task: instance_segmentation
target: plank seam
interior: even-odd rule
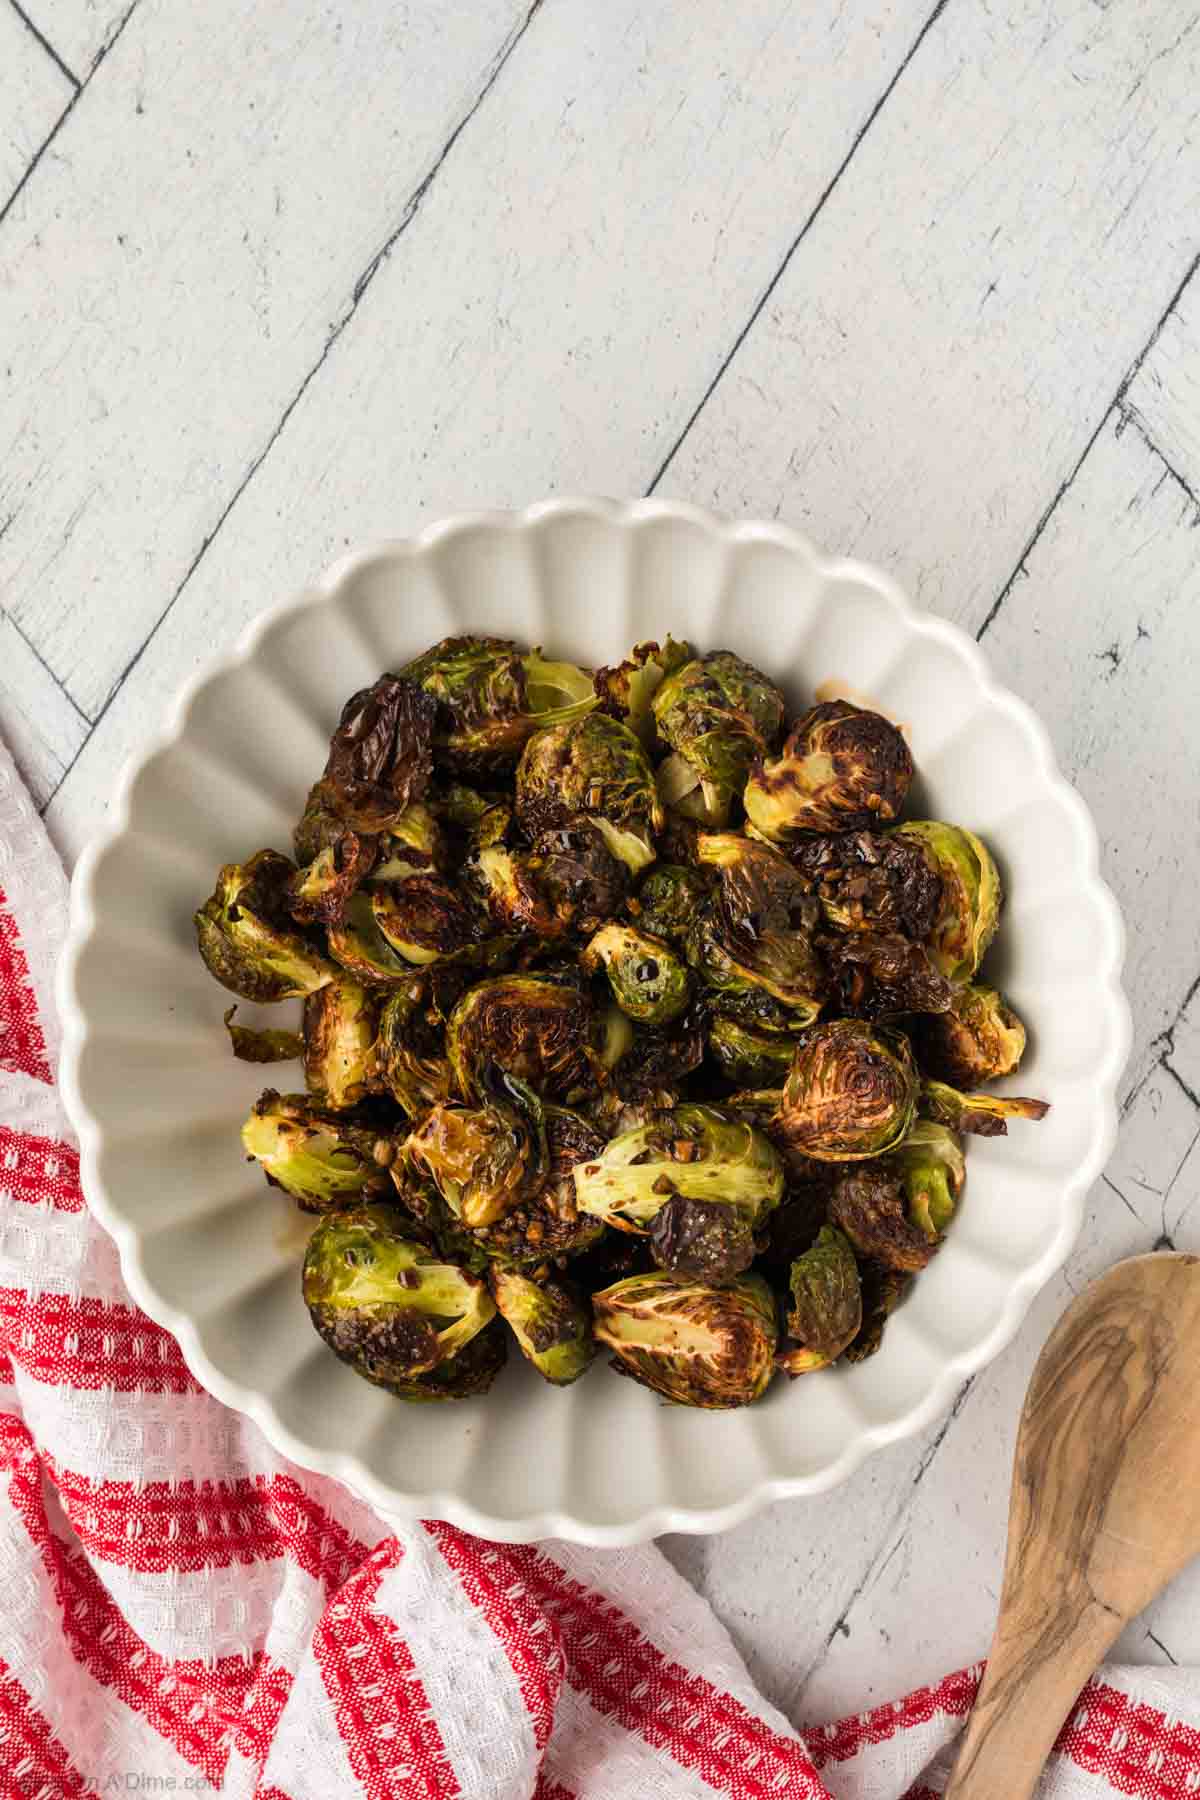
[[[48,676],[82,722],[90,731],[93,723],[74,698],[68,689],[17,620],[6,609],[0,608],[0,616],[12,628],[39,665]]]
[[[1192,505],[1200,512],[1200,498],[1190,484],[1171,462],[1156,442],[1141,412],[1127,401],[1117,402],[1123,423],[1132,426],[1154,457],[1162,463],[1167,473],[1179,487]]]
[[[25,27],[59,70],[78,92],[82,85],[80,80],[33,20],[24,9],[19,0],[10,0],[10,4]]]

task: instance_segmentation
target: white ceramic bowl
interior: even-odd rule
[[[991,683],[981,651],[950,625],[913,611],[888,577],[859,564],[829,561],[780,525],[727,522],[680,504],[553,501],[518,514],[471,515],[340,561],[310,592],[258,619],[235,647],[181,694],[164,729],[124,777],[107,834],[82,857],[73,886],[70,943],[61,968],[64,1094],[80,1138],[87,1196],[118,1242],[127,1285],[147,1314],[174,1333],[195,1376],[297,1462],[343,1480],[395,1515],[436,1515],[502,1540],[556,1536],[598,1544],[630,1543],[666,1531],[718,1531],[780,1496],[814,1494],[844,1479],[875,1448],[920,1430],[1014,1334],[1036,1292],[1067,1255],[1115,1133],[1115,1089],[1128,1046],[1120,914],[1097,872],[1097,838],[1083,803],[1058,775],[1044,730],[1021,702]],[[237,1131],[265,1074],[232,1059],[220,1017],[229,1000],[196,955],[192,918],[219,865],[267,844],[286,849],[345,696],[444,635],[471,629],[511,635],[589,665],[617,659],[633,641],[670,632],[707,649],[730,647],[773,674],[798,710],[822,683],[868,698],[906,727],[921,776],[915,811],[964,822],[996,851],[1010,898],[990,967],[1032,1029],[1019,1087],[1053,1102],[1047,1121],[971,1144],[966,1199],[944,1248],[891,1323],[880,1355],[864,1364],[774,1385],[761,1405],[725,1415],[674,1408],[602,1366],[566,1392],[547,1387],[516,1357],[485,1401],[410,1408],[354,1377],[314,1336],[301,1301],[298,1272],[307,1222],[242,1159]],[[279,1086],[300,1086],[299,1070],[266,1071]]]

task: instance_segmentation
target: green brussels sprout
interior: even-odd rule
[[[589,1308],[569,1286],[553,1280],[536,1281],[514,1269],[493,1267],[488,1278],[497,1309],[512,1331],[523,1354],[544,1379],[555,1386],[568,1386],[585,1373],[596,1352]]]
[[[913,1033],[922,1067],[928,1074],[961,1089],[972,1089],[989,1080],[1015,1072],[1025,1051],[1026,1031],[1022,1021],[996,990],[985,986],[967,986],[956,991],[948,1010],[914,1022]]]
[[[684,865],[659,863],[647,873],[627,908],[641,929],[656,937],[683,944],[709,898],[713,883],[704,870]]]
[[[473,834],[477,829],[484,814],[498,802],[494,794],[482,793],[464,783],[452,780],[433,784],[427,792],[426,801],[435,818],[443,825],[455,832]]]
[[[555,942],[575,931],[593,931],[622,905],[628,885],[628,870],[611,853],[600,831],[585,817],[541,834],[527,853],[496,843],[478,847],[466,867],[467,880],[486,905],[494,921],[505,930],[534,936],[545,942]]]
[[[239,1025],[234,1022],[237,1009],[236,1003],[223,1014],[223,1021],[228,1032],[234,1056],[240,1060],[260,1064],[268,1064],[299,1059],[304,1054],[304,1041],[300,1034],[282,1029],[257,1029]]]
[[[332,806],[346,824],[358,832],[377,833],[392,829],[410,804],[421,797],[432,771],[434,723],[437,709],[432,699],[413,681],[387,674],[348,699],[332,738],[324,776]]]
[[[888,1319],[907,1294],[913,1280],[912,1273],[887,1267],[879,1262],[860,1262],[862,1293],[863,1321],[860,1331],[844,1353],[844,1361],[855,1364],[867,1360],[879,1350]]]
[[[742,1222],[743,1237],[750,1236],[780,1199],[784,1184],[783,1165],[772,1145],[751,1126],[707,1105],[688,1104],[653,1114],[648,1122],[614,1137],[595,1160],[581,1163],[573,1171],[579,1209],[623,1231],[645,1232],[658,1213],[673,1196],[715,1202]],[[678,1233],[679,1220],[669,1229]]]
[[[708,1050],[718,1068],[727,1079],[745,1087],[760,1088],[783,1083],[791,1064],[794,1042],[785,1035],[757,1030],[734,1019],[718,1015],[713,1018],[708,1035]]]
[[[358,1105],[372,1088],[376,1072],[375,1044],[378,1026],[377,1003],[359,983],[348,975],[342,974],[306,999],[304,1010],[304,1056],[305,1078],[309,1091],[325,1105],[337,1111]]]
[[[818,946],[828,975],[833,1009],[853,1017],[877,1019],[902,1015],[944,1012],[953,1002],[955,986],[939,969],[928,948],[897,933],[864,932],[836,934],[818,939]]]
[[[808,892],[818,898],[824,919],[829,928],[845,932],[897,933],[920,943],[930,936],[937,921],[941,899],[941,878],[922,846],[899,833],[858,830],[798,838],[789,848],[790,859]]]
[[[378,861],[368,877],[374,883],[404,882],[409,876],[432,873],[445,867],[447,856],[445,840],[436,816],[424,800],[412,803],[378,840]]]
[[[489,1383],[475,1359],[463,1366],[468,1382],[456,1382],[454,1366],[494,1318],[496,1307],[484,1282],[406,1235],[404,1218],[393,1207],[372,1204],[325,1218],[314,1231],[303,1263],[303,1297],[318,1333],[335,1354],[367,1379],[407,1398],[454,1398],[461,1392],[483,1391]],[[409,1385],[426,1377],[434,1378],[428,1386],[410,1395]]]
[[[474,951],[483,935],[476,915],[459,892],[439,875],[415,875],[403,881],[371,888],[370,903],[375,922],[387,942],[408,965],[423,966],[448,957],[462,957]]]
[[[788,1331],[797,1344],[827,1363],[835,1360],[856,1336],[862,1323],[862,1295],[857,1263],[849,1241],[842,1232],[828,1225],[823,1226],[814,1244],[791,1264],[789,1283],[792,1304],[787,1316]]]
[[[889,1168],[897,1173],[904,1191],[908,1216],[932,1244],[939,1242],[954,1215],[965,1180],[966,1166],[961,1143],[947,1127],[919,1118],[913,1124],[903,1143],[886,1160]]]
[[[746,785],[743,799],[748,820],[767,840],[782,841],[804,833],[863,831],[898,819],[914,775],[912,758],[901,731],[882,715],[839,699],[815,705],[794,724],[777,759],[758,761]]]
[[[287,908],[287,882],[295,870],[289,859],[272,850],[259,850],[244,864],[228,864],[220,870],[214,892],[194,917],[199,952],[210,973],[230,991],[249,1001],[267,1004],[309,994],[332,980],[335,970],[313,942],[294,925]]]
[[[740,792],[752,764],[767,753],[777,739],[786,709],[781,692],[764,674],[729,651],[718,651],[687,663],[663,680],[654,696],[653,711],[658,733],[674,753],[659,772],[660,795],[671,795],[670,804],[679,811],[687,806],[689,795],[696,795],[694,815],[712,823],[723,823],[732,796]]]
[[[727,1409],[750,1404],[762,1396],[772,1378],[778,1333],[775,1303],[767,1283],[750,1273],[720,1286],[658,1272],[634,1275],[592,1295],[595,1338],[613,1352],[612,1367],[675,1403],[709,1409]]]
[[[815,1163],[812,1168],[820,1173],[815,1178],[794,1178],[788,1169],[788,1183],[781,1204],[772,1211],[766,1222],[764,1243],[759,1253],[758,1266],[761,1273],[782,1289],[787,1288],[793,1263],[811,1249],[828,1220],[828,1201],[836,1166]]]
[[[411,976],[407,984],[391,989],[382,1009],[375,1047],[375,1058],[381,1083],[409,1118],[415,1120],[451,1096],[454,1081],[436,1020],[431,1020],[425,977]]]
[[[690,995],[690,975],[686,964],[667,944],[630,925],[614,920],[601,927],[581,954],[579,963],[590,974],[604,968],[617,1005],[637,1022],[658,1026],[670,1023],[686,1009]]]
[[[492,1063],[526,1083],[545,1097],[569,1103],[591,1091],[595,1083],[591,1042],[591,1008],[589,996],[571,985],[536,975],[507,975],[484,980],[468,990],[450,1014],[446,1035],[447,1052],[459,1091],[467,1100],[479,1097],[484,1070]]]
[[[303,925],[335,924],[340,921],[350,898],[371,872],[377,860],[379,840],[345,828],[335,840],[320,850],[312,862],[294,872],[287,882],[287,903],[292,917]]]
[[[600,1068],[606,1072],[615,1069],[634,1047],[635,1035],[632,1021],[614,1001],[596,1010],[593,1016],[593,1042],[595,1055]]]
[[[437,720],[435,743],[446,765],[468,771],[512,764],[535,729],[582,715],[596,705],[591,675],[571,664],[545,661],[538,650],[523,655],[513,641],[479,635],[443,639],[400,671],[436,702]]]
[[[895,830],[894,837],[922,849],[941,880],[941,896],[937,919],[928,938],[929,948],[940,970],[955,984],[972,980],[997,928],[1002,896],[1000,880],[993,858],[983,842],[967,829],[937,821],[909,821]]]
[[[1050,1104],[1037,1099],[1011,1096],[1003,1097],[981,1092],[963,1093],[940,1081],[928,1080],[921,1085],[921,1110],[924,1116],[953,1130],[987,1137],[1007,1135],[1007,1119],[1016,1117],[1038,1122],[1048,1113]]]
[[[697,853],[702,864],[718,871],[718,892],[688,935],[687,958],[717,993],[736,994],[748,988],[759,988],[795,1013],[800,1024],[807,1024],[819,1014],[827,981],[809,933],[817,910],[786,858],[769,845],[732,833],[707,833],[698,838]]]
[[[818,1161],[854,1161],[880,1156],[903,1141],[915,1113],[919,1081],[907,1038],[885,1027],[873,1029],[861,1021],[840,1019],[813,1026],[799,1039],[772,1127],[790,1147]]]
[[[846,1170],[834,1185],[829,1200],[829,1220],[843,1233],[859,1254],[897,1270],[915,1272],[927,1266],[937,1247],[923,1228],[909,1217],[904,1185],[890,1158],[883,1162]]]
[[[668,636],[664,646],[652,641],[637,644],[624,662],[595,671],[594,685],[601,709],[629,725],[648,749],[654,736],[653,698],[664,678],[693,658],[690,644],[678,642]]]
[[[345,1206],[386,1185],[385,1165],[394,1151],[390,1141],[364,1122],[321,1107],[304,1095],[284,1095],[267,1088],[255,1104],[241,1131],[242,1143],[248,1157],[259,1161],[269,1184],[285,1189],[305,1211],[321,1212]]]
[[[663,818],[650,766],[638,738],[626,725],[600,712],[540,731],[528,741],[516,772],[516,807],[522,826],[532,838],[563,827],[576,815],[584,814],[593,820],[613,855],[636,873],[656,858],[650,835],[661,827]]]
[[[733,1020],[745,1029],[770,1035],[797,1037],[813,1020],[804,1010],[795,1010],[785,1005],[763,989],[749,986],[734,986],[723,989],[708,989],[705,994],[705,1003],[711,1016]]]
[[[495,1264],[503,1267],[536,1268],[552,1263],[561,1264],[589,1250],[604,1234],[604,1224],[578,1211],[572,1170],[581,1161],[593,1159],[603,1150],[604,1141],[587,1120],[572,1110],[549,1105],[544,1108],[548,1169],[544,1183],[533,1196],[523,1199],[493,1222],[470,1230],[469,1243]]]
[[[296,862],[302,867],[314,862],[322,851],[333,846],[347,829],[346,822],[336,809],[336,795],[331,783],[323,776],[311,788],[306,799],[304,812],[293,833]]]
[[[456,1217],[469,1228],[491,1225],[522,1202],[536,1195],[546,1179],[549,1163],[542,1103],[529,1087],[510,1076],[497,1072],[488,1104],[472,1108],[448,1103],[437,1105],[411,1130],[403,1148],[410,1166],[429,1176]]]

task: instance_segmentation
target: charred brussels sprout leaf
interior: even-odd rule
[[[771,749],[783,724],[784,700],[777,687],[761,672],[729,651],[721,651],[690,661],[665,679],[654,694],[653,711],[658,733],[674,753],[659,772],[660,791],[675,808],[712,823],[722,822],[733,794],[740,792],[752,764]]]
[[[393,948],[379,927],[370,896],[362,890],[351,898],[341,923],[328,927],[327,938],[329,952],[336,962],[366,985],[387,986],[412,981],[415,968]]]
[[[332,785],[324,775],[312,786],[307,797],[303,816],[294,829],[293,838],[297,863],[303,867],[316,859],[322,851],[332,847],[347,829],[346,822],[336,809],[336,796]]]
[[[625,724],[602,713],[594,714],[538,732],[526,746],[516,773],[516,805],[521,824],[531,837],[566,826],[575,815],[585,814],[595,822],[612,854],[635,873],[655,859],[651,836],[663,822],[652,773],[639,739]]]
[[[594,1327],[597,1340],[613,1351],[613,1367],[675,1403],[710,1409],[728,1409],[749,1404],[761,1397],[772,1377],[778,1332],[774,1299],[762,1278],[746,1274],[721,1287],[660,1272],[629,1277],[593,1295]]]
[[[491,1063],[530,1085],[545,1097],[568,1102],[591,1091],[595,1083],[590,1040],[591,1012],[589,997],[573,986],[543,977],[512,975],[487,979],[468,990],[453,1010],[447,1026],[447,1051],[460,1094],[471,1100],[481,1094],[483,1073]]]
[[[718,871],[718,894],[702,913],[688,937],[688,959],[717,993],[731,996],[757,987],[790,1010],[801,1025],[810,1022],[820,1012],[826,979],[810,935],[817,907],[786,858],[769,845],[732,833],[708,833],[699,837],[697,851],[702,864]]]
[[[377,927],[389,945],[408,965],[423,966],[445,958],[470,954],[483,936],[476,916],[462,895],[444,879],[435,875],[417,875],[400,882],[381,885],[371,889],[370,905]]]
[[[883,1027],[873,1029],[859,1021],[842,1019],[815,1025],[799,1039],[772,1126],[788,1146],[818,1161],[853,1161],[879,1156],[902,1142],[915,1113],[919,1079],[906,1037]]]
[[[353,977],[341,975],[306,999],[304,1013],[304,1051],[305,1079],[311,1093],[327,1106],[337,1110],[355,1106],[365,1098],[374,1081],[377,1066],[374,1050],[378,1022],[375,1001]]]
[[[1018,1016],[995,989],[981,986],[968,986],[957,991],[948,1010],[914,1023],[914,1036],[923,1069],[932,1076],[963,1090],[1015,1072],[1026,1045],[1026,1029]]]
[[[855,1256],[846,1235],[831,1226],[824,1226],[811,1248],[793,1262],[790,1274],[791,1307],[787,1317],[788,1330],[797,1343],[827,1362],[836,1359],[859,1332],[862,1320],[861,1285]]]
[[[369,1125],[321,1107],[304,1095],[281,1095],[270,1088],[261,1095],[242,1128],[242,1144],[248,1156],[260,1162],[268,1182],[284,1189],[307,1211],[323,1212],[347,1205],[387,1181],[376,1153],[388,1156],[392,1146]]]
[[[669,1024],[686,1009],[690,994],[690,978],[686,964],[667,944],[630,925],[611,920],[595,934],[581,956],[581,965],[589,972],[605,969],[616,1004],[636,1022],[657,1026]]]
[[[664,645],[651,641],[637,644],[624,662],[595,671],[594,685],[601,709],[628,724],[648,748],[654,736],[652,702],[655,694],[665,677],[693,658],[691,646],[668,637]]]
[[[913,1279],[912,1273],[889,1268],[881,1264],[868,1262],[860,1265],[862,1286],[863,1323],[856,1337],[844,1353],[844,1361],[858,1363],[867,1360],[879,1350],[888,1318],[905,1298]]]
[[[927,948],[897,933],[860,932],[833,935],[817,940],[832,987],[834,1009],[857,1018],[878,1019],[902,1014],[942,1013],[954,1002],[955,986],[940,971]]]
[[[1016,1118],[1038,1121],[1046,1116],[1050,1104],[1037,1099],[981,1093],[963,1093],[940,1081],[929,1080],[922,1085],[921,1110],[926,1117],[955,1131],[989,1137],[1007,1135],[1007,1119]]]
[[[791,860],[807,890],[819,900],[825,923],[832,929],[847,932],[897,933],[919,942],[928,937],[937,921],[941,898],[941,881],[936,869],[920,845],[898,834],[861,830],[799,838],[790,849]]]
[[[908,1217],[903,1183],[890,1163],[847,1170],[835,1184],[830,1199],[830,1218],[860,1254],[898,1271],[917,1272],[928,1264],[936,1248],[923,1229]]]
[[[747,816],[757,831],[772,841],[785,840],[807,832],[821,833],[859,831],[890,823],[899,816],[914,774],[911,755],[900,731],[882,715],[841,700],[816,704],[794,724],[777,759],[760,761],[751,775],[743,796]]]
[[[404,668],[402,673],[434,700],[437,711],[436,745],[447,764],[468,772],[512,765],[531,733],[540,726],[580,715],[596,704],[590,675],[570,664],[547,662],[537,650],[523,655],[513,641],[499,638],[465,636],[443,640]]]
[[[694,867],[661,863],[648,872],[628,907],[640,928],[654,936],[676,943],[683,943],[709,898],[713,883],[705,871]]]
[[[280,1029],[256,1029],[235,1024],[237,1007],[235,1003],[223,1014],[223,1021],[229,1034],[234,1055],[239,1060],[261,1064],[268,1064],[299,1059],[304,1052],[304,1041],[300,1034]]]
[[[375,833],[390,829],[424,790],[431,773],[435,704],[414,682],[386,674],[369,687],[358,692],[346,704],[331,742],[325,775],[335,808],[347,825],[360,832]]]
[[[937,918],[927,942],[939,969],[954,983],[968,982],[974,975],[997,929],[1002,895],[999,876],[992,856],[980,839],[966,829],[937,821],[911,821],[897,828],[894,836],[921,849],[940,878],[941,894]]]
[[[908,1216],[932,1244],[939,1242],[953,1218],[965,1180],[965,1159],[961,1144],[955,1135],[943,1125],[920,1119],[914,1123],[902,1145],[887,1160],[889,1167],[897,1173],[904,1190]]]
[[[289,860],[273,850],[260,850],[243,865],[231,864],[221,868],[214,892],[194,918],[200,954],[211,974],[230,991],[252,1002],[269,1003],[309,994],[331,980],[335,971],[314,943],[294,925],[287,908],[287,884],[295,869]]]
[[[589,1307],[569,1285],[551,1279],[537,1281],[514,1269],[493,1268],[489,1279],[496,1306],[513,1333],[523,1354],[545,1380],[556,1386],[567,1386],[584,1374],[596,1352]]]
[[[434,1107],[409,1135],[404,1148],[409,1161],[432,1179],[454,1215],[470,1228],[490,1225],[522,1202],[536,1196],[549,1172],[543,1108],[539,1099],[525,1084],[497,1071],[488,1104],[476,1108],[445,1104]]]
[[[440,1033],[423,977],[411,977],[407,985],[391,990],[382,1010],[375,1050],[378,1073],[384,1086],[405,1113],[414,1120],[451,1096],[453,1078]]]
[[[408,1397],[455,1397],[453,1366],[495,1316],[495,1306],[484,1282],[405,1235],[404,1217],[391,1207],[373,1205],[328,1217],[314,1231],[304,1262],[303,1295],[316,1329],[335,1354],[372,1382]],[[423,1395],[407,1395],[407,1385],[423,1377],[438,1377]],[[478,1381],[469,1378],[464,1391],[481,1391]]]
[[[791,1065],[794,1041],[781,1034],[757,1030],[732,1018],[718,1016],[713,1019],[708,1036],[708,1050],[714,1062],[728,1080],[748,1088],[763,1088],[782,1083]]]
[[[350,898],[371,872],[378,855],[378,839],[345,829],[333,842],[320,850],[313,861],[290,876],[287,884],[288,906],[293,918],[306,925],[339,923]]]

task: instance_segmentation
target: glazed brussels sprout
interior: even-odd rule
[[[533,975],[507,975],[486,980],[469,989],[450,1014],[446,1034],[447,1052],[459,1092],[469,1100],[481,1094],[483,1073],[491,1063],[528,1084],[544,1097],[567,1102],[589,1093],[595,1084],[590,1038],[591,1012],[589,997],[571,985]]]
[[[778,1333],[774,1298],[764,1280],[748,1274],[720,1286],[658,1272],[631,1276],[593,1295],[594,1330],[597,1341],[613,1351],[612,1367],[673,1402],[708,1409],[728,1409],[752,1403],[763,1395],[772,1377]]]
[[[841,1019],[813,1026],[799,1039],[772,1126],[789,1146],[818,1161],[855,1161],[880,1156],[900,1143],[909,1129],[916,1107],[920,1079],[906,1037],[885,1027],[873,1029],[860,1021]]]
[[[379,839],[345,829],[329,844],[319,850],[313,861],[292,873],[287,882],[288,907],[293,918],[304,925],[337,924],[343,918],[348,901],[371,872],[377,860]]]
[[[948,1128],[931,1121],[917,1119],[903,1143],[887,1160],[890,1168],[897,1173],[904,1191],[908,1216],[932,1244],[939,1242],[954,1216],[965,1180],[965,1159],[960,1141]]]
[[[658,733],[673,753],[659,770],[659,792],[666,803],[708,823],[724,823],[732,797],[741,790],[752,764],[772,749],[784,721],[784,699],[777,687],[760,671],[727,650],[691,660],[666,678],[654,693],[653,712]]]
[[[549,1166],[543,1109],[539,1098],[523,1083],[498,1073],[490,1103],[476,1108],[444,1103],[434,1107],[410,1133],[403,1148],[410,1164],[430,1177],[455,1216],[470,1228],[491,1225],[520,1203],[535,1196],[545,1182]]]
[[[584,1374],[595,1354],[590,1310],[568,1284],[550,1279],[537,1281],[517,1270],[493,1267],[488,1278],[498,1311],[510,1327],[523,1354],[545,1380],[556,1386],[568,1386]]]
[[[719,882],[716,898],[704,909],[688,937],[688,959],[719,994],[735,994],[757,987],[795,1013],[798,1024],[807,1024],[820,1012],[826,981],[810,933],[817,911],[787,859],[769,845],[732,833],[707,833],[699,837],[697,849],[702,865],[716,870]]]
[[[613,855],[635,873],[655,859],[651,836],[664,823],[652,772],[641,743],[628,726],[604,713],[595,713],[539,732],[528,742],[516,772],[516,806],[521,825],[533,837],[565,826],[573,816],[584,814],[593,820]]]
[[[453,1078],[440,1029],[430,1017],[430,1006],[424,977],[412,976],[404,986],[391,989],[381,1011],[375,1048],[375,1063],[380,1083],[412,1121],[451,1097]]]
[[[220,870],[214,892],[194,917],[199,952],[210,973],[228,990],[252,1002],[269,1003],[310,994],[331,980],[336,972],[315,942],[298,929],[289,915],[287,884],[295,869],[289,860],[273,850],[260,850],[243,865],[229,864]]]
[[[1038,1121],[1045,1117],[1049,1109],[1048,1103],[1033,1098],[995,1095],[980,1092],[963,1093],[940,1081],[928,1080],[921,1087],[921,1110],[926,1117],[953,1130],[987,1137],[1007,1135],[1007,1119],[1016,1118]]]
[[[790,858],[808,891],[819,900],[825,924],[832,929],[845,932],[897,933],[922,943],[935,928],[941,900],[941,878],[922,846],[896,832],[850,831],[798,838],[790,848]]]
[[[794,724],[777,759],[758,761],[742,795],[747,817],[758,832],[772,841],[786,840],[807,832],[822,833],[868,830],[898,819],[915,772],[911,756],[901,732],[883,716],[840,699],[815,705]]]
[[[347,825],[360,832],[376,833],[392,829],[411,802],[420,798],[432,773],[435,703],[414,681],[386,674],[347,700],[331,742],[324,776],[333,808]]]
[[[377,1070],[375,1047],[378,1025],[378,1008],[366,989],[352,977],[339,973],[338,977],[306,999],[304,1011],[303,1052],[307,1089],[324,1105],[338,1111],[360,1105],[373,1086]]]
[[[687,965],[669,945],[631,925],[611,921],[595,934],[580,957],[581,966],[590,973],[605,970],[614,999],[622,1010],[639,1023],[657,1026],[669,1024],[686,1009],[690,995],[690,978]]]
[[[443,868],[447,860],[447,847],[438,820],[425,801],[413,802],[378,840],[377,862],[368,875],[373,882],[401,882],[412,876],[432,873]]]
[[[713,1019],[708,1036],[708,1050],[714,1062],[727,1079],[747,1088],[763,1088],[782,1084],[791,1065],[794,1041],[785,1035],[755,1029],[732,1018],[718,1016]]]
[[[490,1224],[472,1229],[467,1242],[495,1266],[536,1269],[552,1264],[562,1265],[592,1248],[604,1234],[603,1224],[578,1210],[572,1171],[578,1162],[597,1156],[605,1143],[589,1122],[576,1112],[551,1105],[543,1109],[549,1170],[543,1183],[531,1197],[523,1199]]]
[[[323,775],[311,788],[306,799],[304,812],[293,833],[296,862],[303,867],[313,862],[322,851],[332,847],[347,830],[346,822],[336,810],[336,796],[331,782]]]
[[[867,1360],[879,1351],[888,1319],[908,1293],[913,1280],[912,1273],[886,1267],[882,1264],[867,1261],[860,1264],[862,1288],[863,1320],[859,1333],[844,1353],[844,1361],[854,1364]]]
[[[423,966],[448,957],[460,957],[473,951],[483,935],[477,917],[461,894],[440,876],[419,874],[402,881],[372,888],[370,902],[376,925],[388,944],[408,965]]]
[[[563,828],[542,833],[529,852],[516,851],[499,842],[478,847],[466,868],[467,878],[497,924],[506,931],[530,935],[551,943],[571,934],[596,929],[619,908],[628,886],[628,870],[611,854],[600,831],[588,820],[582,817]]]
[[[305,1045],[301,1034],[277,1028],[257,1029],[235,1023],[237,1008],[235,1004],[226,1010],[222,1020],[229,1035],[234,1056],[239,1060],[261,1064],[268,1064],[299,1059],[304,1055]]]
[[[964,828],[937,821],[910,821],[896,828],[895,837],[921,849],[940,878],[941,896],[937,919],[928,938],[929,947],[940,970],[955,984],[972,980],[997,928],[1002,896],[998,872],[992,856],[980,839]]]
[[[595,671],[594,686],[601,709],[630,726],[648,749],[654,736],[653,698],[664,678],[692,659],[692,647],[685,642],[677,642],[668,636],[664,645],[651,641],[637,644],[624,662]]]
[[[671,1195],[650,1221],[649,1236],[654,1262],[660,1268],[676,1276],[719,1281],[746,1271],[755,1259],[756,1241],[752,1227],[738,1209],[722,1200],[700,1199],[677,1193]]]
[[[710,896],[712,883],[705,870],[661,862],[646,874],[628,908],[641,929],[656,937],[675,943],[684,943]]]
[[[373,1204],[330,1216],[315,1229],[304,1260],[303,1295],[316,1329],[335,1354],[369,1380],[408,1397],[407,1385],[423,1377],[441,1377],[423,1392],[426,1398],[456,1397],[452,1367],[495,1316],[495,1307],[486,1283],[405,1235],[405,1220],[394,1208]],[[466,1391],[481,1391],[477,1370]]]
[[[807,1368],[822,1366],[835,1360],[857,1335],[862,1323],[862,1291],[856,1260],[848,1238],[833,1226],[823,1226],[814,1244],[792,1264],[789,1281],[791,1304],[787,1317],[788,1330],[794,1342],[792,1349],[803,1348],[814,1359]],[[808,1372],[786,1363],[788,1373]]]
[[[596,703],[591,676],[571,663],[545,661],[538,649],[523,655],[514,641],[484,636],[446,638],[400,671],[436,703],[436,749],[446,766],[470,772],[511,765],[535,729],[586,714]]]
[[[817,942],[829,979],[832,1009],[856,1018],[883,1019],[900,1015],[944,1012],[954,1002],[955,986],[941,973],[927,948],[897,933],[864,932],[828,935]]]
[[[323,1108],[304,1095],[284,1095],[267,1088],[255,1104],[242,1129],[242,1143],[248,1157],[259,1161],[268,1182],[287,1191],[305,1211],[321,1212],[341,1207],[386,1185],[386,1164],[394,1153],[391,1141],[364,1121]]]
[[[366,891],[360,891],[351,898],[340,923],[328,926],[326,935],[329,952],[338,964],[367,986],[391,986],[412,981],[415,967],[396,951],[380,929],[370,897]]]
[[[995,988],[969,985],[956,991],[948,1010],[914,1023],[914,1037],[921,1063],[929,1075],[963,1090],[1016,1071],[1026,1045],[1026,1031],[1020,1019]]]
[[[829,1203],[830,1220],[852,1244],[856,1252],[896,1270],[915,1272],[927,1266],[936,1248],[924,1229],[909,1218],[903,1184],[894,1167],[886,1163],[873,1163],[845,1171],[834,1186]]]

